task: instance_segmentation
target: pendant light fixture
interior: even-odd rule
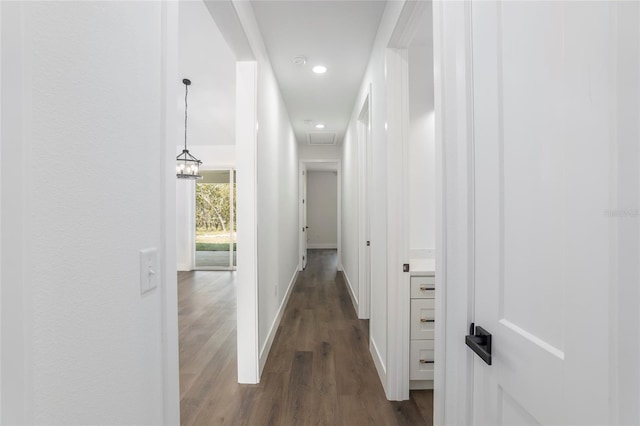
[[[199,173],[199,167],[202,162],[190,154],[187,148],[187,105],[188,87],[192,82],[188,79],[182,79],[185,86],[185,137],[184,148],[181,154],[176,157],[176,175],[178,179],[202,179],[202,177]]]

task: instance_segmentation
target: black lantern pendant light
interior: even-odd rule
[[[187,105],[188,87],[192,82],[188,79],[183,79],[183,83],[185,84],[185,139],[184,148],[181,154],[176,157],[176,175],[178,179],[202,179],[202,177],[199,173],[199,167],[202,162],[190,154],[187,148]]]

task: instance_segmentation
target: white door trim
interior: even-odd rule
[[[371,227],[371,214],[370,210],[371,202],[371,160],[372,156],[371,143],[371,94],[372,88],[370,83],[367,94],[361,105],[357,121],[358,129],[358,140],[357,147],[359,168],[358,173],[358,259],[358,314],[358,319],[366,319],[370,318],[371,271],[370,248],[366,246],[366,242],[371,239],[370,231]],[[361,134],[364,128],[365,133]]]
[[[409,76],[408,49],[411,45],[421,20],[429,5],[425,2],[405,2],[387,47],[385,59],[386,78],[387,164],[387,251],[387,293],[388,297],[387,304],[388,313],[387,320],[387,397],[392,400],[405,400],[409,398],[410,307],[410,274],[402,271],[403,264],[410,264],[410,202],[408,189],[410,180],[409,159]],[[435,382],[434,393],[440,393],[441,383]],[[443,340],[436,339],[435,345],[444,348]],[[436,252],[445,253],[444,246],[437,248]],[[443,326],[444,318],[438,319]],[[436,276],[441,272],[437,269]]]
[[[471,156],[473,152],[471,79],[472,73],[471,52],[470,2],[433,1],[436,153],[436,264],[435,361],[434,424],[470,424],[472,411],[473,365],[473,354],[465,347],[464,336],[473,317],[473,275],[474,271],[473,248],[473,173]]]
[[[408,211],[408,150],[409,146],[408,135],[408,49],[387,48],[386,52],[387,88],[386,104],[387,108],[387,244],[387,381],[386,391],[389,400],[409,400],[409,328],[410,294],[409,273],[403,272],[403,264],[409,264]]]
[[[464,336],[472,317],[473,286],[472,282],[473,266],[472,252],[473,244],[473,180],[472,163],[469,156],[472,151],[470,78],[471,74],[470,11],[469,2],[448,2],[436,0],[433,4],[435,125],[436,133],[436,276],[434,424],[469,424],[471,412],[471,377],[473,360],[464,343]],[[408,242],[403,212],[393,205],[407,199],[400,193],[393,195],[389,190],[388,224],[404,239],[397,248],[390,245],[393,239],[389,237],[388,364],[388,399],[408,399],[408,376],[403,366],[408,366],[408,337],[398,331],[408,332],[408,326],[401,321],[410,299],[405,293],[406,281],[398,269],[401,263],[408,263]],[[416,2],[406,2],[387,50],[387,79],[397,83],[387,87],[387,141],[399,140],[403,143],[394,150],[387,150],[388,160],[389,189],[397,191],[405,180],[393,176],[405,157],[406,129],[400,112],[405,104],[402,93],[409,94],[403,80],[403,49],[408,49],[424,6]]]
[[[195,217],[197,208],[196,204],[197,200],[196,189],[199,181],[195,181],[190,190],[190,194],[191,210],[188,218],[189,222],[190,259],[190,271],[234,271],[238,269],[233,264],[233,251],[229,249],[229,261],[227,266],[198,266],[196,263],[197,252],[196,247],[196,240],[197,234]],[[222,171],[229,172],[231,189],[233,189],[233,181],[236,176],[236,167],[225,163],[213,166],[209,165],[200,167],[200,171]],[[231,210],[230,215],[231,219],[230,224],[230,231],[231,233],[235,224],[234,219],[234,201],[233,190],[230,191],[230,206]]]
[[[306,197],[306,165],[301,161],[299,165],[298,173],[299,185],[298,199],[299,213],[299,225],[298,229],[299,237],[299,255],[298,259],[299,263],[298,269],[301,273],[305,269],[306,265],[307,246],[306,241],[306,231],[302,228],[306,226],[304,218],[305,219]]]
[[[234,217],[235,215],[235,196],[234,192],[235,174],[235,169],[231,168],[229,170],[230,175],[229,179],[230,189],[230,236],[229,259],[229,269],[234,270],[235,268],[233,264],[234,254],[234,236],[233,238],[235,223]]]
[[[176,178],[174,173],[175,157],[175,137],[180,127],[175,100],[178,95],[177,82],[179,73],[178,48],[179,6],[177,2],[163,1],[162,6],[162,74],[164,79],[163,94],[163,139],[161,147],[164,151],[162,166],[164,174],[161,191],[164,205],[162,247],[160,252],[163,259],[164,271],[161,275],[162,330],[163,414],[165,424],[177,424],[180,420],[179,350],[177,287],[177,267],[176,262],[177,250],[176,227]]]

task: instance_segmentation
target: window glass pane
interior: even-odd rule
[[[229,267],[229,254],[231,239],[231,224],[230,193],[231,187],[229,181],[230,177],[228,169],[224,171],[202,171],[203,179],[196,183],[196,263],[196,267]]]

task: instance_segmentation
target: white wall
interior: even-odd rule
[[[176,116],[176,104],[165,105],[166,93],[174,96],[165,79],[177,77],[168,62],[176,62],[177,15],[172,5],[154,2],[2,2],[2,11],[2,272],[2,315],[10,315],[13,331],[3,317],[3,385],[2,424],[166,424],[179,422],[179,394],[166,391],[177,382],[177,314],[165,315],[165,307],[177,305],[175,275],[165,273],[174,269],[174,236],[166,233],[168,220],[173,228],[173,191],[166,191],[175,168],[168,151],[175,145],[174,134],[167,133],[167,122]],[[152,247],[159,250],[159,288],[140,295],[140,250]],[[166,341],[176,344],[167,351]]]
[[[313,171],[307,170],[307,224],[309,227],[307,235],[309,249],[320,248],[337,248],[337,172],[331,171]]]
[[[340,146],[316,146],[305,144],[298,144],[298,154],[300,160],[338,160],[341,158],[341,154],[342,150]]]
[[[236,161],[236,150],[235,145],[213,145],[205,146],[201,145],[193,147],[194,148],[189,151],[195,154],[197,153],[197,158],[202,161],[201,169],[204,170],[223,169],[234,168]]]
[[[411,258],[433,258],[435,247],[435,147],[433,69],[433,53],[432,44],[428,43],[420,44],[410,46],[408,54],[409,80],[409,166],[410,173],[409,186],[410,245]],[[419,30],[425,30],[432,27],[427,21]],[[430,18],[430,13],[423,16]]]
[[[235,145],[235,58],[204,3],[202,0],[179,1],[180,22],[179,35],[179,61],[180,80],[187,77],[192,81],[188,97],[189,125],[188,144],[193,154],[200,159],[196,145]],[[182,85],[178,100],[181,120],[184,120],[184,85]]]
[[[387,186],[386,160],[387,144],[385,129],[386,108],[385,65],[385,51],[404,2],[388,2],[376,38],[367,69],[364,76],[342,147],[343,181],[342,204],[343,237],[342,241],[344,270],[350,281],[354,294],[357,294],[359,281],[358,266],[358,151],[357,118],[370,86],[372,91],[371,114],[372,184],[371,217],[371,294],[370,337],[372,354],[383,383],[386,389],[387,331]]]
[[[258,154],[257,158],[258,184],[257,192],[258,200],[258,245],[259,345],[262,353],[270,335],[275,332],[274,321],[284,300],[286,292],[297,269],[298,261],[298,146],[275,78],[268,61],[258,60]]]
[[[631,208],[630,217],[609,218],[609,226],[616,230],[617,240],[610,245],[609,262],[616,270],[610,283],[610,304],[614,338],[610,340],[618,343],[611,358],[612,385],[611,395],[616,413],[615,420],[621,424],[640,424],[640,309],[640,291],[638,285],[640,278],[640,129],[638,118],[640,114],[640,3],[616,3],[615,20],[618,26],[611,44],[615,45],[615,65],[610,67],[616,72],[615,98],[616,119],[613,123],[616,147],[613,171],[616,176],[611,182],[616,182],[612,204],[619,209]]]

